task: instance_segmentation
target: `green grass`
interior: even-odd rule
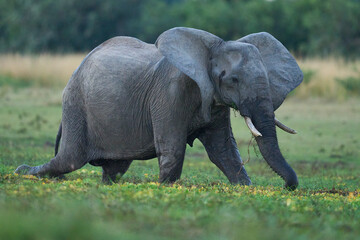
[[[356,239],[360,234],[360,161],[359,135],[360,129],[360,99],[351,99],[344,102],[333,102],[318,100],[298,100],[293,98],[283,104],[276,114],[281,121],[298,131],[299,135],[291,135],[278,131],[279,144],[285,157],[298,174],[300,184],[298,190],[291,192],[282,189],[283,181],[271,171],[256,149],[249,142],[251,138],[242,118],[238,116],[232,118],[233,129],[243,160],[250,159],[246,166],[254,186],[246,187],[230,185],[222,173],[209,161],[202,145],[197,140],[193,148],[188,147],[184,165],[182,179],[173,185],[159,185],[157,160],[134,162],[119,183],[109,186],[101,184],[101,169],[89,165],[68,175],[65,180],[18,176],[12,173],[22,163],[33,165],[45,163],[53,156],[53,144],[61,117],[61,90],[45,88],[0,86],[0,239],[194,239],[341,239]]]

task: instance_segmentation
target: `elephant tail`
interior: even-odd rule
[[[55,156],[57,155],[60,141],[62,133],[62,123],[60,123],[59,129],[56,137],[55,148]]]

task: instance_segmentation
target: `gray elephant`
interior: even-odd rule
[[[255,137],[262,155],[272,169],[285,180],[285,187],[291,190],[297,188],[298,182],[296,174],[283,157],[279,149],[275,125],[291,133],[295,132],[275,119],[274,111],[279,107],[289,92],[301,83],[303,75],[295,60],[283,45],[268,33],[258,33],[249,35],[236,41],[225,41],[215,35],[201,30],[180,27],[168,30],[161,34],[155,44],[148,44],[132,37],[115,37],[103,43],[90,52],[73,74],[63,92],[63,113],[55,148],[55,157],[49,162],[42,165],[33,167],[22,165],[15,172],[22,174],[56,177],[76,170],[88,163],[103,168],[103,181],[108,182],[115,181],[117,175],[125,173],[134,159],[143,160],[158,157],[160,171],[159,182],[173,182],[180,178],[187,143],[191,146],[197,137],[204,145],[210,159],[226,176],[231,183],[249,185],[251,182],[245,170],[234,139],[230,123],[230,107],[238,110]]]

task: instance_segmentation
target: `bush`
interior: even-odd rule
[[[310,83],[313,78],[316,74],[316,71],[314,70],[302,69],[303,75],[303,84],[307,84]]]
[[[360,95],[360,73],[358,77],[350,77],[342,79],[337,79],[337,82],[349,93],[353,95]]]

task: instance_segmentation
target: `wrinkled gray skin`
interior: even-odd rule
[[[78,169],[88,163],[103,167],[103,182],[115,181],[118,174],[122,175],[126,172],[133,160],[143,160],[158,157],[160,169],[160,182],[173,182],[180,178],[186,145],[191,145],[197,137],[205,147],[210,159],[227,177],[232,184],[252,184],[243,166],[233,135],[230,123],[230,107],[239,110],[241,115],[250,117],[262,136],[256,138],[261,154],[273,170],[285,180],[285,187],[292,190],[296,188],[298,183],[296,174],[283,158],[278,145],[274,120],[274,112],[284,100],[287,94],[302,81],[302,73],[292,56],[281,43],[268,33],[260,33],[249,35],[237,41],[226,42],[216,36],[204,31],[188,28],[173,28],[160,35],[155,45],[146,43],[130,37],[115,37],[105,42],[93,50],[84,60],[72,76],[63,93],[63,114],[56,145],[56,153],[61,136],[60,150],[51,161],[40,166],[31,167],[23,164],[15,171],[22,174],[60,176]]]

